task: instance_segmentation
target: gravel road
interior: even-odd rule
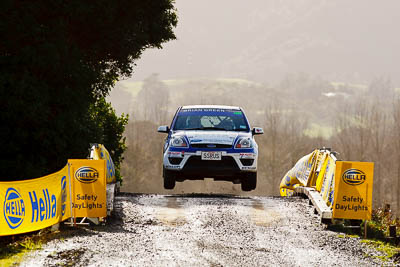
[[[372,266],[393,265],[393,263],[383,263],[377,258],[380,254],[362,243],[358,238],[343,237],[340,233],[330,231],[320,224],[317,216],[313,214],[313,208],[308,205],[308,201],[301,198],[251,197],[242,197],[230,195],[183,195],[179,196],[157,195],[143,195],[123,193],[117,196],[115,214],[108,220],[107,225],[82,228],[74,228],[64,227],[57,239],[52,240],[42,249],[29,254],[21,266],[198,266]]]

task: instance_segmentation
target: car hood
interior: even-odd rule
[[[243,132],[220,131],[181,131],[176,133],[176,135],[178,135],[185,134],[190,144],[214,144],[233,145],[234,142],[238,136],[238,135],[243,136],[251,136],[251,134]]]

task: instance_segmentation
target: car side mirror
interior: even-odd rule
[[[258,127],[254,127],[252,130],[252,134],[255,135],[259,135],[264,134],[264,133],[263,129]]]
[[[168,126],[159,126],[157,131],[161,133],[168,133],[170,129],[169,128]]]

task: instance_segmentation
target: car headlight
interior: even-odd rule
[[[236,144],[235,148],[251,148],[253,147],[253,143],[250,137],[242,137],[241,139],[240,137]]]
[[[175,136],[174,138],[173,136],[170,142],[170,145],[173,147],[188,147],[188,145],[184,137],[182,136]]]

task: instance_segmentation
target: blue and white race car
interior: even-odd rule
[[[263,134],[263,128],[255,128],[251,129],[248,121],[241,107],[205,105],[197,105],[195,106],[183,106],[178,109],[172,121],[171,127],[165,126],[159,126],[158,132],[167,133],[163,151],[163,176],[165,189],[174,189],[176,181],[181,182],[185,180],[202,180],[206,178],[213,178],[217,180],[230,181],[236,184],[241,183],[242,191],[250,191],[256,189],[257,179],[257,168],[258,146],[254,139],[254,135]]]

